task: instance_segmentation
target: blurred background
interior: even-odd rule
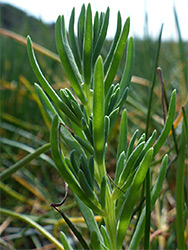
[[[91,2],[93,14],[97,11],[101,12],[101,11],[105,12],[108,5],[110,8],[110,23],[107,37],[112,38],[114,35],[116,27],[116,20],[117,12],[120,10],[122,18],[124,22],[129,15],[131,19],[131,35],[138,38],[143,39],[147,35],[155,39],[157,38],[160,27],[164,22],[163,39],[168,40],[177,40],[178,38],[175,27],[174,12],[173,10],[175,7],[179,17],[179,22],[181,26],[182,37],[184,40],[188,40],[188,35],[187,28],[188,18],[187,14],[188,2],[184,0],[157,0],[159,1],[151,0],[144,0],[120,1],[122,0],[110,1],[106,0],[102,1],[98,0],[94,0],[88,1],[89,0],[78,1],[72,0],[66,1],[60,1],[56,0],[52,1],[39,1],[35,0],[31,1],[13,0],[2,0],[1,3],[5,3],[10,4],[14,6],[27,13],[27,14],[42,20],[44,22],[49,24],[55,22],[58,16],[63,14],[65,16],[65,20],[69,20],[72,9],[74,6],[76,9],[76,17],[78,17],[82,4],[85,3],[86,5]]]

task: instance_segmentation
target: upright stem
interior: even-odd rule
[[[184,185],[184,177],[185,157],[185,135],[184,126],[182,126],[182,132],[179,150],[177,162],[177,166],[176,183],[176,225],[177,237],[177,241],[178,249],[186,249],[185,245],[184,230]]]
[[[106,195],[106,201],[105,205],[106,211],[106,215],[104,218],[105,223],[107,231],[109,235],[110,240],[111,250],[114,250],[115,248],[116,227],[115,207],[115,203],[114,199],[112,199],[111,191],[109,186],[107,182]],[[106,176],[106,178],[108,178],[107,176],[106,169],[104,161],[102,165],[97,165],[96,161],[95,164],[95,177],[98,185],[99,185],[100,187],[103,176]]]
[[[148,110],[146,124],[146,129],[145,131],[146,135],[146,139],[148,139],[150,119],[151,113],[152,100],[154,87],[155,86],[156,72],[157,67],[158,63],[160,49],[162,32],[163,28],[163,23],[161,27],[161,28],[157,45],[157,49],[156,51],[154,67],[153,72],[152,83],[149,95]],[[151,222],[150,214],[151,210],[150,212],[151,192],[151,177],[150,170],[148,170],[148,173],[147,173],[145,182],[149,184],[148,188],[147,186],[146,189],[146,214],[145,233],[145,247],[149,248],[150,240],[150,220]]]
[[[150,249],[150,229],[151,219],[150,215],[151,211],[151,174],[150,169],[149,167],[147,174],[145,182],[146,180],[146,204],[147,202],[146,211],[146,224],[149,226],[145,228],[145,236],[144,249]]]

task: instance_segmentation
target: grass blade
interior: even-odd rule
[[[185,229],[184,222],[184,202],[185,204],[184,197],[184,182],[185,176],[184,172],[185,166],[186,146],[186,144],[185,129],[184,124],[182,124],[182,132],[180,138],[180,143],[178,153],[177,164],[176,183],[176,223],[177,241],[177,245],[178,249],[186,249],[184,234],[184,227]]]
[[[71,229],[75,236],[77,238],[81,245],[82,245],[83,249],[87,250],[91,250],[90,249],[88,245],[84,239],[81,234],[76,228],[69,218],[65,215],[65,213],[61,211],[56,207],[52,204],[50,205],[54,207],[54,209],[55,209],[59,212],[67,224],[70,229]],[[66,249],[68,250],[67,247]]]
[[[21,159],[21,160],[17,162],[7,169],[0,174],[0,178],[2,181],[8,178],[19,169],[25,166],[34,159],[35,159],[43,153],[49,150],[50,148],[50,143],[48,143],[44,145],[35,150],[34,152]]]
[[[16,212],[11,211],[7,209],[0,208],[0,212],[5,215],[8,216],[14,217],[14,218],[25,222],[36,229],[45,237],[51,242],[59,249],[64,250],[64,249],[61,243],[52,235],[41,226],[37,223],[27,216],[23,214],[20,214]]]
[[[34,200],[28,199],[28,197],[26,196],[24,196],[18,192],[11,188],[7,185],[0,181],[0,189],[2,193],[2,191],[4,192],[8,195],[11,196],[11,200],[13,198],[17,200],[15,201],[19,201],[23,203],[27,204],[31,206],[33,206]]]
[[[145,187],[146,195],[146,222],[145,227],[144,244],[144,249],[148,249],[149,250],[150,248],[150,231],[151,217],[150,215],[151,211],[151,172],[149,168],[146,176],[145,185],[146,189]]]
[[[13,147],[15,147],[27,152],[32,153],[36,152],[34,151],[36,150],[31,147],[19,142],[12,140],[6,138],[0,137],[0,142],[10,146]],[[54,163],[52,159],[47,155],[43,153],[43,154],[40,155],[41,160],[42,159],[51,165],[54,166]]]
[[[149,126],[150,117],[151,113],[152,100],[154,87],[155,85],[156,74],[156,70],[158,66],[159,55],[160,51],[161,41],[163,26],[162,24],[158,40],[156,54],[155,59],[154,66],[153,70],[152,83],[149,96],[148,107],[147,117],[146,124],[146,132],[145,130],[146,135],[146,139],[148,138]]]

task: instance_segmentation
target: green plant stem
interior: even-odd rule
[[[145,184],[146,188],[146,205],[147,203],[146,208],[146,225],[147,225],[150,227],[146,227],[145,230],[145,234],[144,249],[150,249],[150,229],[151,219],[150,215],[151,211],[151,172],[149,167],[146,177],[146,183],[145,181],[146,185]]]
[[[148,138],[149,128],[149,123],[150,119],[152,102],[153,92],[155,84],[156,75],[156,71],[158,63],[160,49],[162,32],[163,28],[163,24],[161,27],[161,28],[157,45],[157,49],[156,54],[154,67],[153,71],[152,84],[149,96],[148,110],[146,124],[146,129],[145,133],[146,135],[146,139]],[[151,188],[151,180],[150,182],[151,174],[149,173],[147,173],[146,179],[146,183],[150,183],[149,187],[146,187],[146,214],[145,235],[145,247],[146,245],[149,249],[150,239],[150,208],[151,196],[150,192]]]
[[[57,249],[64,250],[64,249],[61,243],[52,235],[45,229],[37,223],[35,222],[30,218],[23,214],[20,214],[16,212],[11,211],[7,209],[0,208],[0,213],[4,214],[4,215],[13,217],[19,220],[21,220],[25,222],[31,226],[35,228],[45,237],[57,247]]]
[[[187,89],[188,91],[188,79],[187,62],[186,55],[184,48],[184,44],[182,38],[179,22],[177,14],[175,7],[174,8],[174,14],[176,26],[178,34],[179,42],[178,41],[180,56],[182,62],[183,70],[184,77]]]
[[[155,62],[153,70],[152,83],[149,95],[148,110],[146,124],[146,132],[145,130],[146,135],[146,139],[148,138],[149,126],[150,117],[151,113],[151,109],[153,93],[154,88],[155,84],[156,75],[156,71],[158,63],[160,49],[161,41],[163,26],[162,24],[161,28],[158,41],[157,46],[156,54],[155,58]]]
[[[50,143],[48,143],[40,147],[32,153],[23,158],[19,161],[17,162],[7,169],[0,174],[0,178],[2,181],[8,178],[9,177],[15,172],[19,169],[25,166],[34,159],[36,158],[43,153],[50,149]]]
[[[177,162],[177,166],[176,183],[176,225],[177,237],[177,241],[178,249],[186,249],[185,245],[184,232],[184,214],[183,216],[184,208],[184,176],[185,156],[185,135],[184,126],[182,126],[182,131],[180,144]]]
[[[115,242],[116,230],[116,226],[115,207],[115,202],[113,198],[112,200],[112,196],[111,191],[109,185],[107,185],[106,194],[105,200],[106,200],[105,208],[106,215],[102,218],[104,218],[105,223],[110,240],[111,250],[114,250],[115,248]],[[105,163],[101,164],[103,165],[98,165],[95,163],[97,165],[95,168],[95,177],[98,184],[100,187],[103,176],[106,176],[108,179],[106,171]]]

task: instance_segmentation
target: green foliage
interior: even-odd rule
[[[122,29],[122,23],[120,11],[117,16],[117,28],[114,39],[109,48],[107,55],[103,54],[110,15],[109,7],[104,14],[96,12],[94,17],[90,4],[86,7],[82,6],[77,25],[77,38],[74,31],[75,9],[71,13],[68,32],[66,32],[64,16],[59,16],[56,23],[55,32],[57,50],[65,73],[70,83],[70,88],[65,87],[57,92],[44,75],[35,55],[31,38],[27,36],[27,50],[31,66],[39,82],[35,84],[40,110],[45,110],[46,120],[50,125],[50,145],[42,143],[34,152],[13,140],[1,139],[3,144],[29,151],[30,154],[14,164],[10,168],[3,171],[1,175],[3,181],[9,178],[14,173],[39,156],[53,167],[68,186],[72,193],[90,234],[89,240],[83,236],[67,216],[57,208],[58,204],[51,204],[60,214],[79,242],[83,249],[121,250],[125,246],[134,249],[148,245],[148,227],[144,245],[141,241],[148,218],[157,200],[160,196],[164,180],[166,176],[168,161],[167,149],[165,143],[170,133],[174,121],[176,105],[176,90],[172,91],[165,122],[163,128],[150,116],[154,108],[158,116],[158,109],[152,107],[155,78],[151,87],[148,109],[139,104],[145,101],[142,93],[136,93],[134,100],[134,90],[130,84],[133,74],[133,69],[135,58],[134,54],[135,48],[133,38],[128,38],[130,25],[130,17],[126,20]],[[177,186],[176,191],[181,193],[178,209],[180,214],[177,219],[182,226],[184,222],[183,212],[184,208],[183,189],[184,177],[183,173],[184,167],[186,142],[184,134],[187,134],[187,118],[184,112],[184,127],[179,148],[181,152],[178,156]],[[66,232],[60,232],[61,243],[44,230],[30,218],[6,209],[1,209],[2,214],[12,216],[27,223],[38,230],[55,245],[59,248],[74,249],[69,240]],[[134,119],[130,115],[133,108],[138,109],[144,117],[148,114],[148,118],[144,120],[146,127],[146,134],[139,123],[136,127]],[[32,204],[32,201],[25,199],[2,182],[0,187],[3,191],[22,202]],[[25,171],[28,180],[41,190],[44,197],[47,197],[45,189],[41,183],[36,181],[34,176]],[[114,153],[115,167],[114,175],[109,175],[108,163],[110,159],[109,151]],[[46,173],[47,183],[51,192],[51,197],[46,201],[57,199],[52,184],[51,176]],[[178,245],[183,247],[183,231],[177,223]],[[153,70],[155,72],[157,65],[162,32],[161,28],[156,57]],[[112,136],[117,136],[115,130],[120,122],[118,142],[113,144]],[[158,161],[160,167],[159,174],[155,182],[156,171],[152,166]],[[146,197],[146,203],[144,185],[145,179],[152,182],[147,186]],[[51,147],[52,159],[44,153]],[[125,64],[120,64],[125,51],[126,55]],[[156,130],[149,136],[150,132],[149,128],[153,129],[157,123]],[[96,215],[100,216],[102,222],[98,223]],[[174,148],[170,148],[170,152],[174,152]],[[117,84],[116,77],[120,78]],[[58,216],[52,211],[54,217]],[[144,119],[140,117],[140,123]],[[129,231],[132,226],[133,231]]]

